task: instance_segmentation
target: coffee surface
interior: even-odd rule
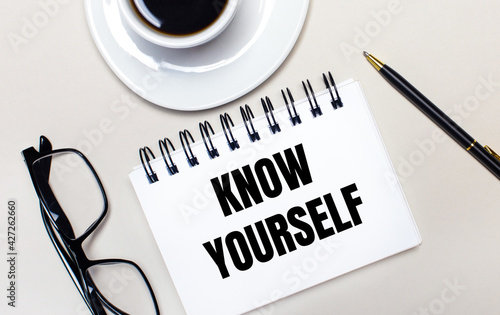
[[[140,18],[150,27],[160,32],[168,35],[181,36],[191,35],[202,31],[212,25],[222,13],[227,4],[228,0],[131,0],[132,5]]]

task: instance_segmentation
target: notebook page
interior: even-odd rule
[[[274,112],[283,131],[271,134],[264,115],[253,122],[262,140],[252,143],[241,120],[233,117],[236,127],[232,129],[241,149],[229,151],[225,137],[221,132],[212,138],[221,155],[210,161],[202,140],[191,146],[200,161],[200,165],[189,167],[182,149],[171,155],[180,172],[174,175],[168,174],[161,158],[151,163],[159,178],[158,182],[149,184],[141,166],[130,173],[130,177],[170,274],[188,314],[240,314],[264,305],[274,291],[285,297],[361,267],[420,244],[420,236],[358,81],[338,86],[344,107],[333,111],[328,91],[317,92],[317,100],[324,114],[313,119],[306,99],[295,102],[303,123],[292,127],[285,105]],[[297,265],[309,266],[307,277],[300,277],[296,270]]]

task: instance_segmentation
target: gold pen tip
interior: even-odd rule
[[[368,53],[365,51],[363,51],[363,54],[367,59],[373,66],[379,72],[384,65],[384,63],[379,60],[372,55]]]

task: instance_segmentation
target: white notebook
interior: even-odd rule
[[[153,158],[150,150],[144,151],[143,162],[130,173],[131,180],[167,267],[187,313],[191,315],[212,314],[228,315],[245,313],[279,298],[283,298],[366,265],[419,245],[421,238],[359,83],[351,80],[338,85],[338,98],[333,84],[330,88],[294,102],[289,99],[289,107],[282,105],[264,115],[264,110],[253,106],[254,119],[248,110],[240,117],[231,117],[224,129],[219,122],[211,123],[215,130],[225,130],[212,135],[206,123],[205,143],[199,132],[186,133],[182,141],[172,141],[181,147],[174,151],[170,145],[162,147],[164,159],[156,148],[157,158]]]

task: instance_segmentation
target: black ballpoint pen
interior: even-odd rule
[[[483,147],[472,137],[459,126],[435,105],[399,74],[391,68],[370,54],[365,51],[363,54],[374,67],[391,85],[410,101],[444,131],[461,146],[480,162],[485,167],[500,180],[500,156],[495,153],[491,148],[487,146]]]

